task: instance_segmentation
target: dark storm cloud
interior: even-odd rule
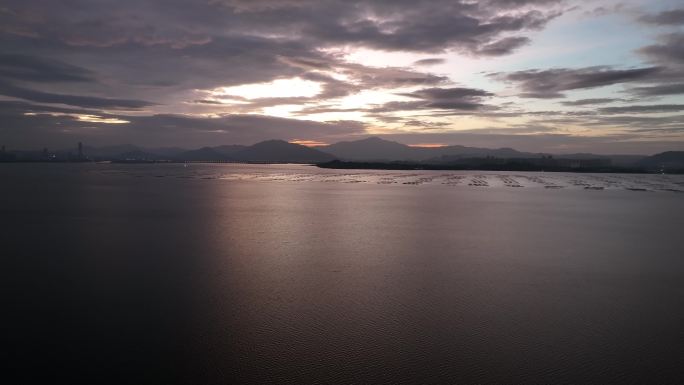
[[[408,119],[403,122],[403,126],[414,128],[418,127],[423,130],[438,129],[443,129],[443,128],[451,125],[451,123],[445,122],[437,122],[425,120]]]
[[[684,25],[684,9],[675,9],[673,10],[666,11],[655,14],[642,16],[638,20],[644,23],[662,25]]]
[[[418,66],[429,66],[443,64],[447,61],[446,60],[441,58],[428,58],[424,59],[418,60],[413,63],[413,65]]]
[[[420,86],[435,85],[448,82],[448,77],[421,72],[408,68],[391,66],[373,67],[343,61],[333,55],[325,56],[319,53],[315,58],[312,54],[309,58],[297,57],[288,57],[280,56],[279,59],[285,64],[306,72],[299,76],[305,79],[323,83],[324,88],[334,84],[335,88],[345,87],[356,92],[363,89],[390,88],[413,86]],[[351,79],[346,82],[338,80],[319,71],[334,71]]]
[[[60,43],[50,42],[38,44],[31,39],[15,38],[2,40],[0,35],[0,45],[7,49],[25,54],[36,50],[41,51],[41,56],[48,56],[63,62],[78,63],[80,67],[89,69],[93,78],[92,82],[74,82],[60,88],[34,85],[30,87],[45,92],[71,94],[102,95],[118,99],[147,100],[162,104],[173,105],[205,97],[194,90],[208,90],[217,87],[270,81],[279,78],[295,77],[308,71],[288,63],[284,58],[299,58],[303,60],[332,61],[336,59],[317,52],[298,42],[274,40],[255,37],[218,38],[200,47],[171,48],[166,46],[144,47],[133,44],[105,48],[91,47],[68,47]]]
[[[560,14],[557,10],[548,9],[559,1],[506,3],[498,2],[464,2],[448,0],[418,1],[398,0],[386,1],[289,1],[282,2],[264,1],[245,2],[241,1],[224,1],[228,6],[238,4],[242,14],[253,15],[253,20],[268,20],[271,25],[267,27],[317,41],[319,45],[338,45],[350,44],[388,50],[421,51],[441,51],[450,47],[475,53],[480,46],[499,40],[502,33],[514,33],[542,28],[547,22]],[[287,20],[287,26],[283,25],[283,19]]]
[[[643,133],[673,134],[678,134],[673,137],[679,137],[678,133],[679,134],[684,133],[684,126],[679,126],[681,127],[665,128],[649,128],[634,130],[634,132]]]
[[[485,0],[484,2],[489,4],[493,6],[506,7],[510,8],[511,7],[519,7],[531,5],[545,5],[556,4],[560,2],[557,0]]]
[[[367,109],[367,111],[374,113],[384,113],[405,111],[428,110],[449,110],[461,112],[470,112],[475,111],[483,107],[483,105],[478,103],[465,101],[448,101],[435,101],[431,102],[423,101],[394,101],[385,103],[377,107]]]
[[[0,101],[0,112],[3,116],[18,115],[41,113],[53,113],[76,114],[91,114],[95,111],[89,110],[45,105],[41,105],[20,101]]]
[[[88,47],[80,47],[78,51],[81,60],[127,86],[155,87],[177,89],[206,89],[222,86],[230,86],[242,84],[266,82],[279,78],[295,77],[309,71],[289,63],[287,59],[292,58],[312,61],[329,62],[335,59],[310,48],[301,42],[291,40],[248,36],[215,37],[211,42],[201,45],[174,48],[166,46],[144,47],[134,44],[104,49]]]
[[[397,101],[389,102],[369,110],[370,112],[377,113],[400,111],[425,110],[443,110],[466,111],[474,111],[486,107],[482,100],[486,97],[493,95],[489,92],[479,89],[457,87],[451,88],[434,88],[421,89],[413,92],[397,94],[414,99],[419,99],[416,101]]]
[[[684,66],[684,45],[684,33],[673,33],[671,34],[664,35],[659,38],[659,44],[650,45],[640,49],[639,52],[647,56],[656,62],[665,65]]]
[[[662,104],[660,105],[636,105],[617,107],[607,107],[599,109],[599,113],[604,114],[626,114],[635,113],[639,114],[644,113],[667,113],[684,111],[684,105],[674,104]]]
[[[4,82],[0,81],[0,95],[12,97],[42,103],[47,103],[64,104],[87,108],[118,109],[138,109],[154,105],[154,103],[139,100],[108,98],[50,93],[20,87]]]
[[[561,128],[571,125],[590,128],[595,131],[607,129],[611,131],[618,129],[624,132],[636,132],[647,129],[658,130],[665,130],[680,127],[684,124],[684,115],[674,115],[662,116],[652,115],[648,116],[639,112],[624,111],[613,114],[596,112],[592,114],[570,116],[569,114],[562,118],[544,118],[536,119],[530,122],[537,124],[547,124],[554,125]]]
[[[625,91],[639,97],[659,97],[663,96],[684,94],[684,48],[684,33],[679,32],[662,35],[657,38],[657,43],[640,48],[636,51],[646,58],[651,64],[661,67],[660,71],[649,79],[647,84],[631,88]]]
[[[516,135],[527,134],[550,133],[558,133],[560,131],[558,128],[541,124],[517,124],[519,125],[514,125],[504,128],[487,128],[458,131],[464,133],[481,134],[498,135]]]
[[[193,103],[201,104],[216,105],[223,105],[224,103],[218,101],[212,100],[200,99],[198,100],[194,100]]]
[[[529,70],[506,73],[493,74],[489,76],[515,84],[521,90],[520,97],[533,98],[560,98],[565,97],[563,92],[572,90],[587,89],[641,80],[654,75],[661,71],[662,67],[650,67],[631,69],[616,69],[604,66],[574,69],[562,68],[543,70]]]
[[[106,48],[82,46],[77,48],[49,45],[49,51],[68,58],[77,53],[79,64],[98,69],[99,88],[90,88],[87,93],[94,93],[126,96],[117,99],[131,99],[150,100],[167,105],[199,99],[196,95],[186,95],[187,99],[168,99],[176,95],[194,90],[207,90],[215,87],[266,82],[281,78],[299,77],[321,83],[324,91],[316,98],[323,99],[341,97],[358,92],[363,89],[389,88],[422,85],[436,85],[448,81],[446,77],[416,71],[404,68],[390,67],[379,68],[344,62],[333,55],[325,54],[297,41],[249,36],[235,36],[223,38],[216,38],[206,44],[176,48],[164,46],[144,47],[134,44]],[[343,81],[317,71],[321,70],[336,72],[346,75],[349,80]],[[25,49],[31,45],[25,45],[19,49]]]
[[[595,109],[564,111],[543,111],[510,113],[497,111],[480,113],[481,116],[495,117],[524,117],[528,118],[526,125],[555,126],[560,132],[570,126],[591,128],[593,130],[602,130],[606,129],[611,131],[620,130],[627,132],[633,132],[646,129],[659,129],[666,130],[682,126],[684,122],[684,115],[676,114],[684,110],[682,105],[635,105],[637,106],[609,107]]]
[[[582,99],[571,101],[565,101],[560,103],[567,106],[582,106],[600,104],[604,104],[616,102],[622,99],[610,98],[590,98],[588,99]]]
[[[337,113],[358,112],[362,112],[366,110],[359,108],[341,108],[330,105],[319,105],[315,106],[305,107],[298,111],[293,114],[300,116],[306,116],[311,114],[330,113]]]
[[[444,76],[434,75],[396,67],[369,67],[357,64],[340,64],[339,70],[351,78],[364,88],[390,88],[434,85],[448,82],[448,78]]]
[[[676,83],[674,84],[663,84],[652,86],[630,88],[628,91],[629,92],[638,96],[646,97],[653,96],[658,96],[673,95],[684,94],[684,83]]]
[[[542,28],[550,20],[558,16],[560,11],[551,8],[560,1],[502,1],[464,2],[451,0],[411,1],[406,0],[366,1],[330,0],[326,1],[242,1],[218,0],[202,2],[183,0],[154,1],[150,0],[101,0],[97,1],[71,0],[68,7],[55,1],[38,0],[32,1],[6,0],[4,5],[7,10],[0,17],[3,32],[20,36],[49,37],[73,46],[109,47],[130,43],[148,46],[164,45],[176,48],[204,45],[216,37],[233,35],[278,36],[308,40],[314,47],[351,44],[387,50],[440,51],[450,47],[476,52],[479,47],[501,39],[501,35]]]
[[[456,88],[433,88],[423,89],[408,93],[399,94],[401,95],[421,99],[434,101],[437,100],[452,100],[456,99],[463,100],[471,100],[478,99],[485,96],[489,96],[493,95],[489,92],[479,89],[455,87]]]
[[[478,55],[485,56],[501,56],[506,55],[511,53],[515,50],[531,42],[530,38],[524,37],[507,37],[495,42],[484,45],[477,49],[476,52]]]
[[[658,128],[684,124],[684,115],[655,116],[635,115],[612,115],[610,116],[597,116],[595,123],[607,125],[608,124],[622,126],[629,126],[642,128],[649,127],[658,127]]]
[[[5,0],[0,15],[0,43],[7,54],[0,70],[8,79],[34,81],[91,81],[99,83],[99,88],[92,86],[85,93],[107,94],[120,99],[154,100],[166,104],[179,92],[250,83],[266,82],[279,78],[299,76],[314,70],[336,70],[353,75],[353,85],[331,80],[325,82],[326,91],[322,98],[347,95],[361,88],[395,87],[413,85],[434,85],[447,81],[445,77],[398,69],[374,68],[346,63],[321,49],[345,46],[414,51],[442,51],[452,49],[485,55],[496,55],[509,52],[527,39],[514,36],[522,32],[541,28],[551,19],[559,15],[558,1],[504,1],[464,2],[452,0],[414,1],[403,0],[361,1],[254,0],[250,1],[211,0],[202,2],[185,0],[70,0],[67,4],[45,0]],[[78,68],[65,63],[78,63]]]
[[[0,78],[34,82],[88,82],[93,80],[91,71],[56,60],[25,55],[11,54],[0,54]]]

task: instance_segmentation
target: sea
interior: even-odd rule
[[[674,384],[684,382],[684,175],[590,174],[527,172],[334,170],[307,165],[204,164],[75,164],[18,163],[0,165],[0,246],[2,287],[3,363],[16,383],[219,384]]]

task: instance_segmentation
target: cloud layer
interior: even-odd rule
[[[426,131],[453,132],[477,129],[526,135],[574,132],[581,135],[610,135],[642,132],[641,139],[653,141],[652,135],[674,135],[684,92],[683,9],[631,10],[630,22],[651,31],[652,41],[627,53],[636,59],[628,63],[610,62],[576,66],[550,61],[536,51],[537,37],[558,20],[581,23],[586,3],[578,0],[368,0],[70,0],[66,3],[47,0],[5,0],[0,8],[0,138],[12,146],[39,146],[87,140],[103,144],[129,142],[150,145],[248,143],[271,138],[330,141],[372,134],[421,135]],[[280,80],[316,85],[316,93],[305,96],[284,89],[257,95],[231,94],[225,90],[239,85],[275,84]],[[515,57],[509,67],[483,73],[474,62],[490,69]]]

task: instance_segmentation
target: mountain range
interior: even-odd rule
[[[97,148],[84,147],[84,155],[94,160],[159,160],[182,161],[239,162],[303,163],[315,163],[324,162],[336,159],[333,155],[316,149],[280,140],[268,140],[250,146],[236,145],[223,145],[211,147],[204,147],[193,150],[177,148],[165,148],[161,149],[143,148],[130,145],[126,145]]]
[[[459,146],[427,147],[413,147],[396,142],[384,140],[377,137],[373,137],[365,139],[347,142],[339,142],[319,149],[331,154],[342,160],[365,161],[426,161],[442,157],[455,157],[459,158],[472,157],[484,157],[488,156],[504,158],[525,158],[538,155],[530,153],[520,152],[510,148],[493,149]]]
[[[510,148],[493,149],[461,146],[457,145],[438,147],[415,147],[375,137],[365,139],[340,142],[325,146],[309,147],[280,140],[268,140],[250,146],[238,145],[223,145],[190,150],[176,147],[146,148],[128,144],[102,147],[94,147],[84,146],[83,151],[85,157],[92,160],[169,161],[253,162],[288,163],[317,163],[326,162],[336,159],[355,162],[419,162],[433,164],[448,164],[471,158],[526,159],[540,158],[549,154],[523,152]],[[684,168],[684,151],[670,151],[650,156],[628,155],[601,155],[581,153],[553,155],[556,159],[575,159],[579,160],[596,159],[609,160],[614,166],[629,167],[635,166],[654,169],[661,166]],[[44,152],[16,151],[12,152],[18,160],[35,160],[45,156]],[[62,150],[50,155],[54,159],[70,159],[76,151]]]

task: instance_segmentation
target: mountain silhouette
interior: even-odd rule
[[[150,161],[218,161],[292,163],[321,163],[336,159],[355,162],[382,162],[405,161],[439,165],[459,162],[464,159],[479,158],[518,159],[528,159],[539,158],[548,154],[523,152],[510,148],[489,149],[456,145],[437,147],[412,147],[404,144],[375,137],[371,137],[359,140],[338,142],[330,145],[313,148],[280,140],[267,140],[250,146],[240,145],[222,145],[191,150],[175,147],[147,148],[129,144],[124,144],[99,147],[84,146],[84,154],[87,159],[98,161],[105,160]],[[684,151],[670,151],[650,156],[636,155],[599,155],[587,153],[565,154],[555,154],[552,158],[582,160],[610,160],[614,166],[625,167],[634,167],[646,170],[657,171],[663,168],[674,170],[684,169]],[[42,150],[15,150],[6,152],[6,158],[21,161],[39,161],[44,158]],[[49,152],[58,161],[68,161],[76,151],[76,147]]]
[[[656,154],[645,158],[639,161],[637,165],[650,169],[658,169],[662,168],[677,169],[684,169],[684,151],[668,151],[662,153]]]
[[[203,147],[196,150],[185,151],[173,157],[178,160],[185,161],[221,161],[232,160],[228,156],[218,151],[214,148],[210,147]]]
[[[220,146],[212,147],[212,149],[216,152],[225,156],[230,157],[234,154],[243,150],[247,148],[247,146],[239,145],[222,145]]]
[[[323,151],[342,159],[351,160],[420,160],[423,158],[415,148],[396,142],[384,140],[377,137],[371,137],[365,139],[354,141],[344,141],[319,148]]]
[[[361,140],[336,143],[319,149],[344,160],[363,161],[446,161],[468,157],[480,157],[491,156],[505,158],[518,158],[535,156],[535,154],[520,152],[510,148],[490,149],[460,146],[448,146],[428,148],[424,147],[412,147],[404,144],[375,137],[371,137]]]
[[[232,159],[239,161],[270,162],[316,163],[329,161],[335,159],[333,155],[311,148],[302,145],[291,143],[281,140],[267,140],[245,148],[230,155]]]

